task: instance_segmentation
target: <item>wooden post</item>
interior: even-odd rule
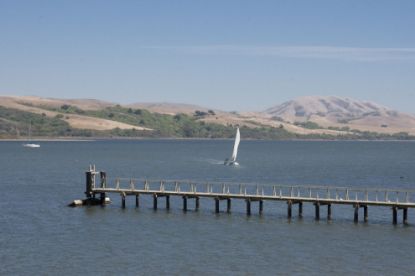
[[[354,207],[354,223],[358,223],[359,206],[358,204],[355,204]]]
[[[408,208],[403,208],[403,224],[406,224],[404,225],[408,224]]]
[[[227,198],[227,212],[229,213],[231,210],[231,198]]]
[[[215,213],[219,213],[220,208],[219,203],[219,198],[215,198]]]
[[[105,188],[106,186],[106,172],[101,171],[100,174],[100,186],[101,188]],[[105,205],[105,201],[106,195],[105,193],[101,193],[100,196],[101,205]]]
[[[303,210],[303,202],[299,202],[298,205],[298,214],[299,218],[302,218]]]
[[[126,195],[123,193],[121,194],[122,200],[122,208],[124,209],[126,206],[125,199]]]
[[[139,206],[139,194],[136,194],[135,202],[137,209]]]
[[[102,188],[106,188],[106,172],[101,171],[100,174],[100,181],[101,179],[100,186]]]
[[[200,203],[199,197],[196,197],[195,200],[195,208],[196,212],[198,209],[199,211]]]
[[[157,194],[153,194],[153,209],[156,210],[157,210]]]
[[[166,195],[165,198],[166,196],[166,209],[170,209],[170,195]]]
[[[292,215],[292,201],[287,201],[287,215],[288,219],[291,219]]]
[[[92,194],[92,183],[93,181],[92,176],[93,178],[92,173],[92,171],[87,171],[86,174],[86,189],[85,193],[87,197],[87,198],[91,198]]]
[[[259,200],[259,214],[261,215],[263,212],[263,200]]]
[[[366,205],[363,206],[364,210],[364,222],[368,222],[368,206]]]
[[[315,207],[315,219],[318,220],[320,219],[320,203],[318,202],[316,202],[314,203]]]
[[[331,209],[331,204],[327,204],[327,220],[331,220],[331,212],[332,214]]]
[[[100,193],[100,201],[101,205],[105,206],[103,205],[105,205],[105,201],[106,195],[105,193]]]
[[[187,196],[183,196],[182,199],[183,197],[183,211],[186,212],[187,210]]]
[[[393,224],[396,225],[397,223],[397,207],[395,206],[392,207],[393,213]]]
[[[252,215],[251,214],[251,199],[249,198],[247,199],[246,200],[246,211],[248,216]]]

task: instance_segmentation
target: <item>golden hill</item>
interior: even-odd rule
[[[320,135],[324,134],[335,135],[350,134],[351,130],[368,131],[389,134],[405,132],[415,136],[415,116],[391,110],[387,108],[374,103],[364,102],[338,97],[323,97],[312,96],[301,98],[270,108],[263,112],[227,112],[194,105],[166,103],[140,103],[125,105],[126,108],[147,110],[153,113],[174,115],[180,113],[191,115],[200,112],[209,115],[197,117],[200,121],[225,125],[238,125],[253,128],[264,126],[284,129],[292,133],[305,135],[310,134]],[[64,105],[74,106],[82,110],[101,110],[118,104],[92,99],[64,99],[44,98],[32,96],[0,96],[0,106],[11,108],[43,115],[49,117],[54,117],[60,114],[62,119],[70,124],[73,128],[97,130],[125,129],[148,130],[152,129],[124,123],[109,119],[100,118],[78,114],[63,114],[56,110]],[[306,123],[313,123],[312,127]]]

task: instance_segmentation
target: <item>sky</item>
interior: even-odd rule
[[[402,111],[415,113],[415,0],[363,0],[289,1],[241,0],[137,1],[76,0],[46,1],[0,0],[0,95],[30,95],[59,98],[94,98],[122,104],[140,102],[168,102],[193,104],[230,111],[259,111],[301,96],[318,95],[333,95],[374,102]]]

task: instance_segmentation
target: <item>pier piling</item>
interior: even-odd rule
[[[259,200],[259,214],[262,215],[263,211],[263,200]]]
[[[358,203],[357,205],[356,203],[354,206],[354,223],[358,223],[359,207]]]
[[[184,196],[182,197],[183,201],[183,211],[186,212],[187,210],[187,196]]]
[[[364,222],[368,222],[368,206],[366,205],[363,206],[364,210]]]
[[[157,210],[158,204],[157,200],[158,196],[155,192],[153,195],[153,209],[156,210]]]
[[[331,204],[327,204],[327,220],[331,221],[329,220],[331,220],[331,215],[332,213],[331,208]]]
[[[198,211],[200,207],[200,202],[199,197],[195,197],[195,210]]]
[[[219,198],[215,198],[215,213],[219,213],[220,209],[220,203],[218,202],[220,202]]]
[[[316,202],[314,203],[315,207],[315,220],[320,220],[320,203],[318,202]]]
[[[231,209],[231,198],[227,198],[227,212],[230,213]]]
[[[292,201],[287,201],[287,215],[288,219],[291,219],[292,215]]]
[[[392,207],[393,215],[393,224],[396,225],[397,223],[397,209],[399,209],[395,206]]]
[[[126,195],[123,193],[121,194],[122,202],[122,208],[125,209],[126,205],[126,201],[125,203],[126,199]]]
[[[403,208],[403,224],[406,224],[404,225],[408,224],[408,208]]]
[[[135,197],[135,204],[138,209],[139,206],[139,194],[136,194]]]
[[[299,202],[298,205],[298,217],[301,218],[302,218],[303,214],[303,202]]]
[[[251,214],[251,201],[249,197],[247,200],[246,198],[246,212],[249,217]]]
[[[166,209],[169,210],[170,208],[170,196],[168,195],[166,195]]]

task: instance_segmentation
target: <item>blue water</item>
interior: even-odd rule
[[[134,141],[60,142],[42,142],[39,149],[23,148],[20,142],[0,142],[0,259],[0,275],[38,274],[43,275],[88,273],[147,275],[160,274],[187,275],[192,274],[211,275],[215,273],[241,275],[310,274],[411,275],[415,274],[415,210],[409,209],[409,226],[392,226],[392,211],[388,208],[369,208],[369,223],[353,224],[353,209],[349,206],[333,206],[332,222],[324,218],[325,210],[322,206],[322,220],[315,222],[313,205],[304,204],[304,219],[287,220],[285,202],[264,202],[264,215],[257,215],[257,205],[253,204],[253,216],[245,216],[244,201],[232,201],[232,213],[214,214],[214,201],[202,198],[200,211],[181,212],[181,198],[171,198],[171,210],[167,211],[161,199],[158,211],[153,211],[151,197],[141,196],[140,208],[135,208],[134,198],[127,198],[127,209],[121,209],[119,196],[110,194],[113,203],[105,208],[97,207],[68,208],[67,204],[73,200],[82,198],[85,187],[85,171],[89,164],[96,164],[98,170],[105,170],[110,180],[119,177],[166,179],[187,179],[207,181],[225,181],[270,184],[323,185],[359,187],[379,187],[415,189],[415,143],[409,142],[242,141],[238,158],[241,165],[236,168],[222,165],[223,160],[231,154],[232,141],[190,140],[142,140]],[[194,201],[188,201],[189,209],[193,208]]]

